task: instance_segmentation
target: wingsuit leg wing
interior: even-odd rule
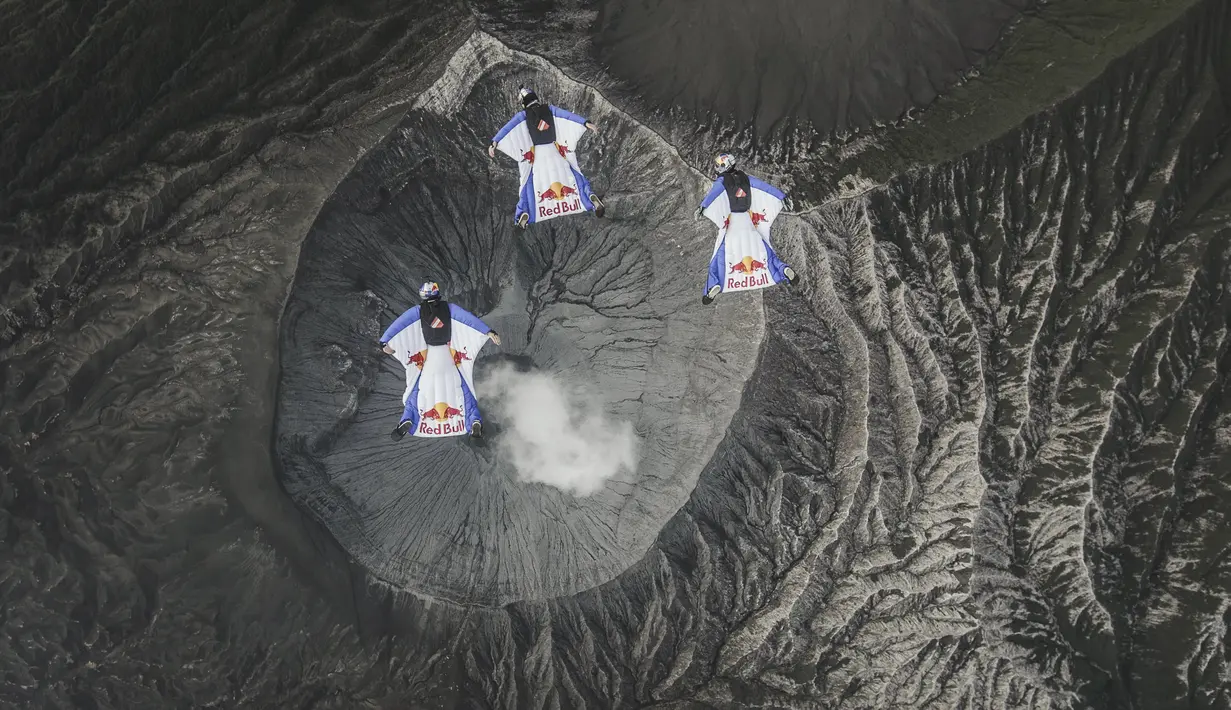
[[[519,176],[519,195],[514,216],[515,221],[519,220],[523,214],[529,215],[530,221],[533,221],[534,204],[533,187],[533,163],[529,160],[523,159],[518,162]],[[534,155],[531,149],[530,156]]]
[[[413,385],[408,387],[404,395],[404,412],[398,424],[410,423],[409,429],[413,431],[418,428],[420,420],[420,416],[418,404],[418,381]]]
[[[588,211],[592,211],[596,208],[590,196],[595,194],[589,181],[575,165],[575,160],[570,160],[570,166],[578,194],[579,199],[584,210]]]
[[[464,405],[464,416],[466,432],[471,433],[476,423],[481,423],[481,415],[477,400],[470,386],[463,380],[462,385]]]
[[[710,261],[704,292],[708,295],[716,285],[721,290],[725,280],[726,266],[725,229],[721,229]]]
[[[519,195],[518,202],[515,209],[515,221],[520,221],[523,215],[527,215],[529,223],[533,223],[537,221],[535,217],[535,194],[533,171],[531,170],[526,181],[522,186]]]
[[[763,240],[764,247],[767,257],[767,267],[775,284],[789,281],[785,270],[789,267],[786,263],[780,259],[776,252],[767,240]]]

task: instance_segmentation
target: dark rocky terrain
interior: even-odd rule
[[[791,64],[794,84],[762,85],[750,113],[698,82],[682,89],[654,68],[670,60],[685,73],[711,47],[673,40],[673,33],[716,34],[719,19],[663,18],[652,35],[632,26],[632,3],[312,4],[11,3],[0,8],[0,185],[0,704],[13,707],[596,708],[1228,708],[1229,445],[1231,309],[1231,8],[1225,2],[989,4],[962,25],[869,22],[881,3],[848,4],[827,26],[861,28],[891,63],[852,84],[850,110],[827,113],[780,100],[807,85],[822,98],[857,52],[808,66],[821,35],[761,27],[741,38],[784,37],[765,60]],[[489,443],[389,441],[403,377],[372,343],[428,277],[507,334],[504,348],[483,351],[479,373],[505,360],[587,382],[643,442],[636,471],[584,499],[516,476],[499,454],[499,416]],[[719,144],[740,148],[751,171],[790,188],[802,204],[775,224],[775,246],[803,275],[801,287],[697,303],[713,233],[688,217],[705,184],[703,159]],[[610,219],[568,218],[523,233],[512,229],[513,167],[482,155],[484,143],[510,113],[519,81],[602,124],[582,145],[581,165],[609,199]],[[811,21],[783,1],[766,13],[785,25]],[[904,65],[927,73],[926,85],[885,79]]]

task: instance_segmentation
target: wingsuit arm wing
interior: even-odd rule
[[[480,335],[485,337],[493,330],[479,318],[468,311],[453,303],[449,303],[450,315],[452,320],[456,323],[460,323],[475,331]]]
[[[415,306],[405,312],[388,327],[381,338],[381,342],[393,349],[393,354],[405,367],[414,367],[407,361],[410,356],[427,348],[421,328],[417,327],[420,320],[420,306]]]
[[[403,313],[387,328],[381,337],[380,343],[390,343],[400,333],[419,320],[420,316],[420,306],[414,306]]]
[[[457,354],[455,358],[458,368],[470,389],[474,392],[473,369],[478,353],[489,340],[489,335],[493,331],[480,318],[451,302],[449,306],[452,323],[452,347]]]
[[[780,201],[785,200],[786,194],[777,188],[753,176],[749,176],[750,185],[754,188],[761,191],[774,198]]]
[[[702,202],[701,206],[702,214],[717,226],[722,227],[730,214],[730,203],[722,179],[718,178],[714,183]]]
[[[581,138],[585,133],[587,120],[583,117],[551,104],[550,109],[555,119],[555,126],[557,142],[575,150]]]
[[[525,154],[533,148],[533,143],[525,123],[526,117],[525,112],[521,111],[514,115],[496,135],[492,140],[499,151],[520,162],[525,160]]]
[[[749,176],[752,191],[750,211],[763,213],[765,218],[758,226],[767,235],[769,228],[782,210],[786,196],[781,190],[757,178]]]

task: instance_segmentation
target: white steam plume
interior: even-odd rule
[[[503,429],[497,440],[501,455],[511,461],[520,480],[547,484],[580,496],[586,496],[602,488],[605,482],[623,469],[635,470],[639,443],[629,422],[610,421],[604,411],[602,402],[593,396],[565,385],[548,374],[537,372],[521,373],[506,364],[493,369],[482,384],[484,398],[499,416]]]

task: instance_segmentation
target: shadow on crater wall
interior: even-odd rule
[[[951,0],[902,3],[885,0],[850,0],[820,3],[803,0],[721,1],[700,5],[663,0],[633,3],[626,0],[603,0],[595,26],[595,45],[604,65],[639,92],[664,105],[684,107],[698,116],[731,115],[740,123],[753,123],[762,134],[782,125],[811,124],[823,132],[844,132],[897,118],[908,109],[926,105],[990,51],[1009,22],[1028,4],[1028,0]]]

